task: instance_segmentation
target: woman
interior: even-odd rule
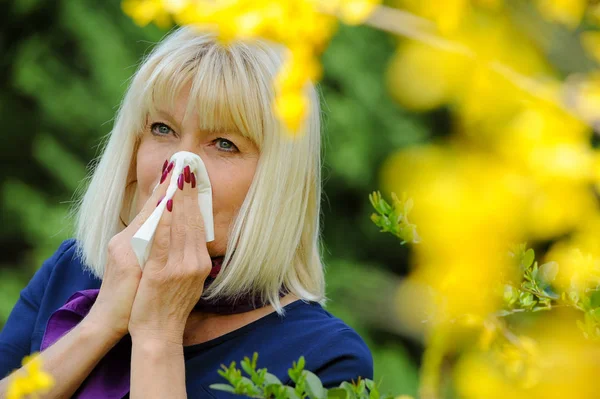
[[[226,382],[216,373],[220,366],[259,352],[259,367],[266,367],[284,383],[291,384],[287,372],[293,361],[304,355],[307,369],[317,374],[328,388],[359,377],[372,378],[372,360],[368,348],[354,331],[321,308],[325,299],[323,270],[319,255],[320,151],[319,105],[314,88],[310,87],[311,111],[302,136],[291,141],[271,111],[272,80],[282,62],[281,50],[262,42],[221,45],[211,36],[183,27],[170,35],[147,57],[133,79],[116,118],[115,125],[86,192],[77,210],[76,239],[64,242],[21,293],[21,297],[0,336],[0,378],[17,368],[23,356],[42,349],[43,365],[57,381],[48,397],[197,397],[230,397],[227,393],[210,390],[210,384]],[[167,159],[180,150],[198,154],[206,166],[213,192],[214,241],[206,243],[193,175],[188,171],[178,178],[179,188],[162,217],[143,273],[129,244],[132,237],[164,195],[172,171]],[[9,378],[0,381],[0,397],[4,397]]]

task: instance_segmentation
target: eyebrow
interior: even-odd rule
[[[221,127],[223,128],[203,128],[199,129],[210,135],[229,134],[233,134],[238,135],[243,138],[252,141],[243,134],[235,127],[229,128]],[[171,124],[179,131],[181,130],[180,124],[172,117],[171,113],[159,108],[155,108],[155,114],[167,120]]]
[[[180,128],[180,124],[176,121],[175,120],[170,113],[160,109],[155,109],[155,112],[149,112],[151,117],[153,113],[165,119],[171,124],[178,130],[182,130]]]

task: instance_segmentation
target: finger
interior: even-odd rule
[[[184,175],[182,173],[177,177],[178,187],[173,197],[173,201],[172,222],[170,231],[171,235],[169,257],[169,261],[172,261],[176,265],[180,265],[183,260],[186,238],[186,228],[184,200],[182,191],[185,187]]]
[[[174,163],[170,162],[160,176],[158,181],[159,185],[133,220],[124,231],[126,231],[131,237],[135,234],[156,208],[157,204],[164,198],[171,179]]]
[[[191,173],[190,178],[190,182],[184,189],[184,205],[187,217],[186,220],[188,231],[186,245],[186,250],[191,253],[186,252],[186,255],[193,256],[199,260],[206,258],[208,256],[208,252],[206,244],[204,224],[198,201],[198,190],[195,179],[195,175]]]
[[[162,268],[168,259],[170,250],[172,217],[173,199],[167,200],[165,212],[162,214],[155,232],[147,263],[145,267],[146,272],[154,267]]]

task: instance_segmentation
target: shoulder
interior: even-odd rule
[[[77,253],[77,241],[73,239],[63,241],[54,254],[46,261],[38,272],[43,275],[43,279],[38,279],[39,283],[36,289],[43,292],[40,302],[40,316],[44,326],[46,320],[52,312],[61,307],[75,292],[88,289],[99,288],[101,281],[88,272],[82,263]]]
[[[77,244],[76,240],[72,238],[65,240],[60,244],[58,248],[50,258],[44,263],[56,264],[62,261],[63,262],[65,261],[70,262],[75,256]]]
[[[293,342],[299,350],[294,351],[296,355],[296,359],[303,355],[306,361],[306,368],[319,376],[326,387],[338,386],[341,382],[355,380],[359,377],[373,379],[373,360],[370,350],[358,333],[344,322],[327,311],[320,304],[300,302],[286,312],[284,327],[286,337],[285,341]]]
[[[258,352],[258,368],[266,368],[286,385],[292,384],[287,372],[302,355],[305,359],[305,369],[316,374],[326,388],[338,387],[344,381],[356,381],[359,377],[373,379],[373,362],[370,350],[358,333],[341,320],[328,312],[320,304],[297,301],[284,307],[285,312],[283,316],[273,313],[240,329],[207,343],[198,345],[193,355],[189,350],[186,365],[186,376],[190,397],[206,396],[227,399],[235,397],[230,394],[209,389],[210,385],[224,382],[217,372],[220,365],[240,360]]]
[[[44,290],[51,276],[59,264],[70,264],[75,251],[75,239],[70,239],[62,242],[54,253],[50,257],[45,260],[32,279],[26,289],[25,292],[29,291]]]
[[[82,263],[77,251],[77,241],[74,239],[69,239],[62,242],[55,252],[43,265],[40,271],[48,275],[47,285],[46,289],[52,292],[58,289],[58,291],[64,291],[64,295],[70,296],[73,292],[81,289],[94,288],[89,286],[100,282],[90,274]]]
[[[318,326],[314,325],[313,347],[306,355],[307,368],[314,372],[321,378],[324,386],[329,387],[338,386],[341,382],[355,380],[359,377],[373,379],[373,362],[372,355],[367,345],[360,335],[353,329],[340,319],[334,316],[317,304],[311,304],[316,308],[315,312],[320,313]]]

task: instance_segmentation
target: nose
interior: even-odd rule
[[[196,154],[204,159],[203,148],[201,138],[196,134],[188,134],[183,136],[179,143],[177,147],[176,152],[183,151],[190,152]]]

